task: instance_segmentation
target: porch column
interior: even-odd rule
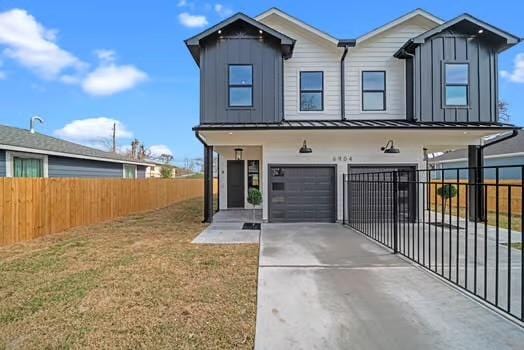
[[[469,187],[469,221],[485,221],[484,212],[484,188],[483,184],[484,180],[483,169],[484,164],[483,149],[481,146],[475,145],[468,145],[468,165],[469,169],[468,180],[471,185]]]
[[[213,209],[213,146],[204,145],[204,218],[203,222],[212,223],[214,210]]]

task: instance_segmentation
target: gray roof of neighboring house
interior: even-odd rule
[[[41,151],[42,154],[47,152],[65,154],[62,156],[69,156],[75,158],[95,158],[106,161],[150,165],[150,162],[139,161],[131,159],[125,156],[103,151],[46,135],[37,132],[32,133],[28,130],[2,125],[0,125],[0,149],[8,149],[9,146]]]
[[[509,154],[519,153],[524,152],[524,131],[519,130],[517,136],[485,148],[484,151],[484,156],[491,156]],[[431,160],[431,162],[448,161],[456,160],[467,159],[467,149],[461,149],[455,151],[449,152],[442,155]]]

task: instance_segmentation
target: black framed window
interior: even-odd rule
[[[445,63],[444,67],[445,69],[445,106],[468,106],[469,73],[469,65],[466,63]]]
[[[362,71],[362,111],[386,111],[386,71]]]
[[[300,111],[323,111],[323,71],[305,71],[300,73]]]
[[[253,65],[229,65],[228,78],[229,100],[229,107],[253,107]]]

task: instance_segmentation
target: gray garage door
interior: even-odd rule
[[[365,212],[374,212],[373,220],[379,221],[390,219],[387,213],[393,209],[390,207],[393,201],[385,197],[392,194],[392,184],[390,176],[392,171],[398,171],[398,212],[401,219],[413,221],[416,217],[416,201],[415,166],[381,165],[352,165],[348,167],[349,174],[364,174],[358,179],[365,182],[361,186],[357,186],[350,201],[349,205],[355,206],[353,210]],[[380,175],[376,174],[372,175],[374,173],[381,173]],[[368,208],[365,206],[374,206]],[[380,202],[380,205],[375,204]]]
[[[313,167],[284,165],[285,166],[271,166],[269,174],[269,220],[272,222],[334,222],[336,219],[336,183],[335,168],[330,166],[317,166]]]

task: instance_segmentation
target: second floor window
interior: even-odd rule
[[[386,89],[385,78],[386,74],[385,71],[362,71],[362,111],[386,111]]]
[[[253,106],[253,69],[252,65],[229,65],[228,79],[229,97],[229,107],[249,107]]]
[[[311,71],[307,72],[300,72],[300,111],[323,111],[323,72],[315,71],[316,72]]]
[[[468,64],[460,63],[445,63],[445,106],[467,106],[468,104],[469,69]]]

